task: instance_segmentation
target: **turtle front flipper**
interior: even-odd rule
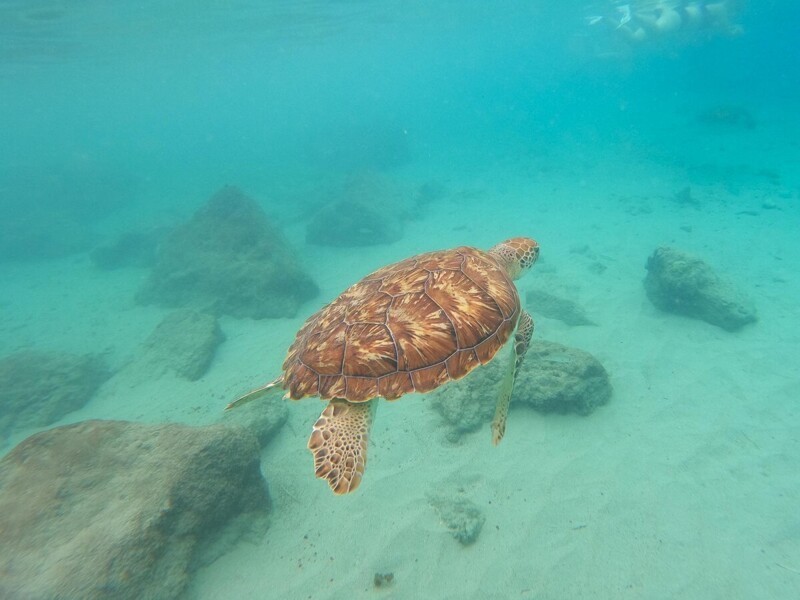
[[[527,312],[523,311],[520,316],[515,336],[512,359],[509,363],[501,385],[494,417],[491,425],[492,435],[492,443],[497,446],[504,436],[509,406],[515,380],[521,366],[532,336],[534,327],[533,319]]]
[[[344,494],[354,491],[360,484],[366,465],[368,438],[374,415],[376,400],[354,403],[341,399],[332,399],[316,422],[308,442],[308,447],[314,455],[316,477],[326,479],[335,494]]]

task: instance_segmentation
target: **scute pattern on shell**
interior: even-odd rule
[[[350,287],[331,303],[309,318],[298,333],[283,364],[283,386],[293,399],[316,395],[323,399],[342,398],[352,402],[363,402],[379,396],[391,401],[409,392],[427,392],[450,380],[459,379],[476,367],[491,360],[513,332],[520,314],[519,296],[510,277],[487,252],[469,247],[427,253],[381,268]]]

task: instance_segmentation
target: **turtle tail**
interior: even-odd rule
[[[225,410],[229,410],[243,405],[267,395],[272,389],[278,386],[282,386],[283,380],[283,376],[281,376],[258,388],[252,390],[234,400],[226,406]]]

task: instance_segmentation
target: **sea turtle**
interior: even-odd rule
[[[532,238],[512,238],[484,251],[469,246],[421,254],[376,270],[345,290],[339,297],[306,320],[297,334],[282,366],[283,373],[276,379],[236,399],[226,407],[231,408],[261,397],[277,386],[288,391],[284,396],[296,400],[311,395],[330,401],[315,424],[307,445],[314,456],[316,477],[325,478],[336,495],[351,492],[359,486],[365,468],[368,437],[378,397],[393,401],[410,392],[426,393],[449,381],[459,379],[476,367],[488,363],[515,331],[514,351],[505,372],[491,429],[495,446],[502,439],[515,376],[522,362],[534,328],[532,318],[523,310],[513,281],[526,272],[538,258],[539,246]]]

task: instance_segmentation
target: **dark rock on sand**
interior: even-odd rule
[[[655,306],[662,310],[694,318],[700,319],[729,331],[734,331],[757,320],[756,312],[752,302],[729,282],[720,277],[709,265],[699,258],[670,247],[659,247],[648,259],[646,267],[648,272],[643,284],[648,297]]]
[[[518,405],[527,405],[541,412],[574,413],[587,415],[594,411],[597,407],[607,403],[613,393],[607,372],[601,363],[589,353],[582,350],[543,340],[534,340],[528,350],[521,370],[517,378],[511,403]]]
[[[691,206],[697,208],[701,204],[697,198],[692,193],[691,186],[686,186],[673,195],[673,201],[682,206]]]
[[[235,187],[228,186],[218,192],[186,223],[173,230],[161,244],[154,269],[137,296],[138,301],[172,307],[191,307],[217,314],[227,314],[241,318],[291,317],[296,314],[300,305],[318,294],[318,287],[304,271],[285,237],[268,219],[258,204]]]
[[[312,217],[307,226],[307,242],[319,245],[346,247],[365,246],[391,243],[400,239],[403,234],[406,222],[410,216],[414,197],[391,179],[371,172],[366,172],[349,177],[340,191],[319,209]]]
[[[587,317],[584,311],[581,307],[571,300],[560,297],[541,290],[529,289],[526,293],[526,305],[531,307],[534,312],[545,317],[559,320],[568,325],[572,326],[597,325],[592,320]]]
[[[607,372],[600,362],[589,353],[581,350],[534,338],[529,348],[514,387],[511,407],[528,406],[540,412],[575,413],[587,415],[608,401],[613,393]],[[494,413],[498,389],[508,355],[503,354],[487,365],[479,368],[462,380],[450,383],[428,394],[432,405],[447,424],[447,439],[456,443],[464,434],[478,430],[491,420]]]
[[[478,430],[491,420],[495,411],[497,387],[500,380],[501,372],[497,362],[503,360],[504,356],[498,356],[489,365],[480,367],[461,380],[451,382],[430,392],[428,395],[431,405],[439,414],[446,425],[446,437],[449,442],[458,443],[464,435]]]
[[[222,415],[221,423],[231,426],[243,427],[253,433],[263,448],[273,438],[287,421],[289,412],[286,401],[278,394],[238,407],[234,410],[225,411]]]
[[[745,107],[733,105],[710,106],[697,114],[697,121],[705,126],[716,127],[752,129],[756,127],[757,121],[753,113]]]
[[[0,597],[12,599],[51,599],[166,600],[181,597],[192,571],[211,558],[210,549],[217,540],[258,527],[263,531],[270,505],[268,493],[260,471],[258,444],[252,435],[242,429],[219,426],[196,428],[173,424],[147,425],[115,421],[86,421],[37,434],[20,443],[0,464]]]
[[[450,534],[460,543],[465,546],[474,543],[477,539],[485,522],[483,511],[462,492],[457,491],[453,493],[440,492],[429,495],[428,499],[443,524]]]
[[[168,233],[168,228],[158,227],[147,230],[128,232],[124,233],[94,249],[90,254],[92,262],[100,269],[110,270],[128,267],[151,267],[155,264],[158,246]]]
[[[163,319],[144,343],[142,353],[134,362],[138,368],[148,371],[150,378],[155,373],[170,370],[191,381],[195,381],[204,375],[210,366],[217,348],[225,339],[215,316],[189,309],[180,309],[169,314]]]
[[[316,213],[307,227],[307,242],[319,245],[342,247],[368,246],[395,242],[402,237],[404,226],[381,211],[379,207],[375,207],[353,200],[341,200],[325,206]]]
[[[67,414],[84,406],[110,374],[104,362],[100,357],[87,355],[83,356],[54,352],[22,351],[0,359],[0,436],[7,434],[14,428],[43,427],[55,422]]]
[[[158,379],[170,372],[191,381],[196,381],[205,375],[212,363],[218,346],[224,341],[225,337],[214,315],[190,309],[179,309],[166,315],[139,348],[135,355],[116,375],[112,383],[119,386],[132,387]]]

